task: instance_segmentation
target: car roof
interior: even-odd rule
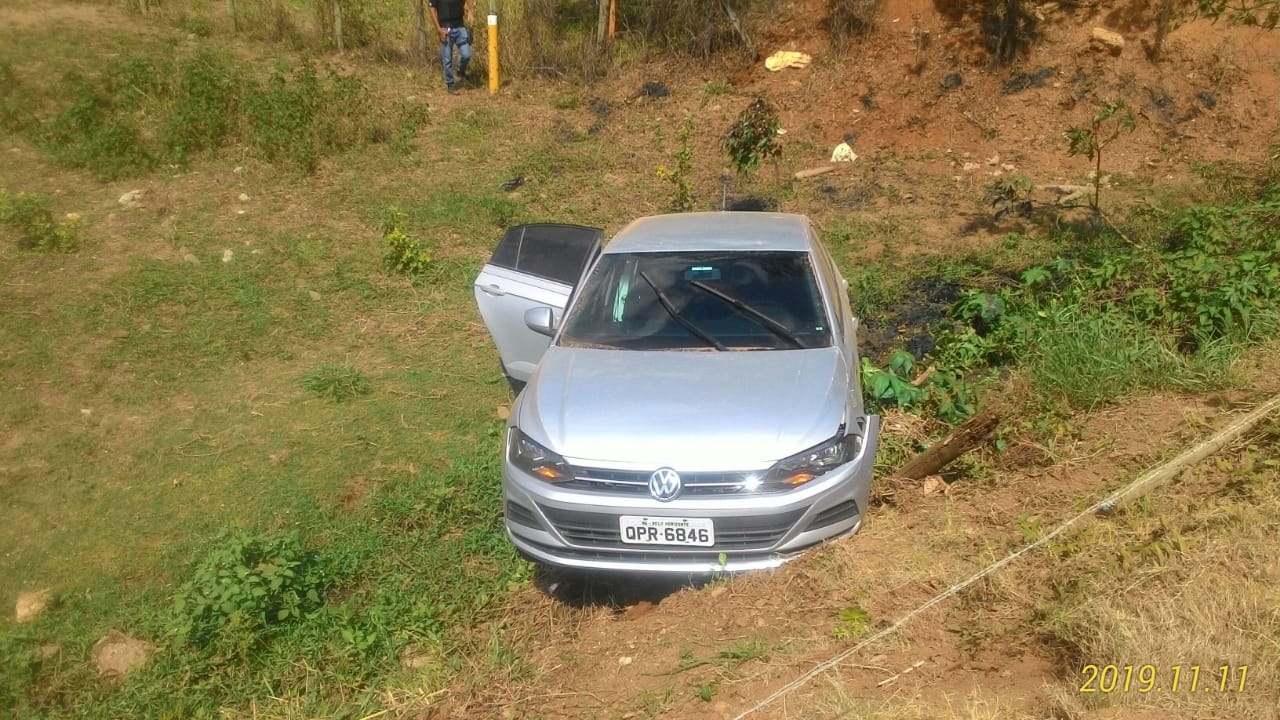
[[[624,228],[608,243],[603,252],[608,254],[679,251],[809,251],[812,245],[808,218],[799,214],[737,211],[723,211],[659,215],[637,219]]]

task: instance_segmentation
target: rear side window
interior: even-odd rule
[[[572,286],[576,283],[599,240],[600,229],[569,225],[527,225],[509,228],[490,259],[491,264]]]

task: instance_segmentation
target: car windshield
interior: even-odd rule
[[[706,349],[711,350],[763,350],[825,347],[831,344],[829,323],[807,253],[775,251],[715,252],[605,254],[584,285],[565,321],[559,344],[566,346],[597,347],[638,350]]]

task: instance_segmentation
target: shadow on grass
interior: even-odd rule
[[[554,600],[574,608],[606,607],[618,611],[645,602],[656,605],[669,596],[686,588],[698,589],[714,581],[716,576],[709,574],[679,574],[586,572],[538,565],[533,580],[535,587]]]

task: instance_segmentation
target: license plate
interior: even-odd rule
[[[703,518],[649,517],[643,516],[619,516],[621,540],[624,544],[675,545],[709,547],[714,545],[714,527],[712,519]]]

